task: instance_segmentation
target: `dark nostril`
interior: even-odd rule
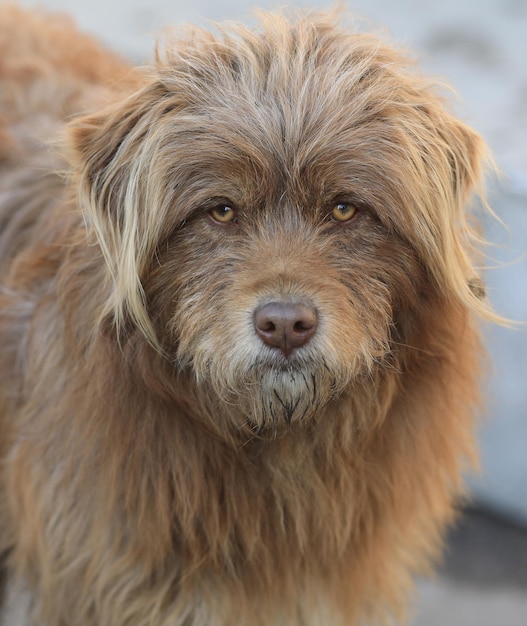
[[[287,301],[273,301],[260,306],[256,310],[254,316],[254,325],[257,333],[264,343],[281,350],[285,356],[289,356],[294,348],[302,347],[314,336],[318,323],[317,311],[312,305],[301,302]]]
[[[294,331],[297,332],[302,332],[308,330],[312,327],[312,325],[309,321],[307,322],[304,320],[298,320],[294,325]]]

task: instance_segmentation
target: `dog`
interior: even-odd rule
[[[18,626],[345,626],[404,620],[414,575],[428,571],[463,492],[461,473],[476,461],[473,428],[480,401],[481,350],[479,319],[495,319],[478,276],[480,238],[469,204],[481,192],[488,155],[481,137],[452,115],[433,84],[413,70],[404,54],[374,37],[344,28],[335,14],[261,14],[256,29],[231,24],[212,34],[198,28],[169,37],[151,67],[136,69],[80,32],[64,17],[2,5],[0,15],[0,343],[1,488],[0,535],[6,616],[19,606]]]

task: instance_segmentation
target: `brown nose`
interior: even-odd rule
[[[316,331],[318,320],[316,310],[313,306],[298,302],[284,301],[273,301],[260,306],[256,310],[254,316],[254,324],[256,332],[267,345],[280,349],[285,356],[289,356],[294,348],[302,347],[312,338]]]

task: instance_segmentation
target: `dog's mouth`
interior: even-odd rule
[[[277,360],[272,365],[258,367],[250,384],[239,398],[246,411],[246,422],[253,431],[277,434],[296,425],[306,422],[318,414],[321,408],[340,393],[342,385],[335,378],[328,375],[328,370],[323,367],[302,367],[297,363],[287,360]]]
[[[317,384],[315,374],[298,369],[282,367],[278,369],[272,368],[263,374],[261,380],[261,392],[266,397],[269,402],[276,400],[281,407],[289,413],[289,417],[285,420],[290,422],[295,411],[301,401],[305,400],[312,403],[316,402],[317,396]]]
[[[252,406],[249,412],[248,419],[252,428],[258,431],[273,431],[285,427],[290,427],[294,424],[303,422],[308,419],[313,407],[317,403],[317,384],[314,376],[306,374],[300,370],[281,368],[272,368],[260,374],[259,381],[255,384],[252,399]]]

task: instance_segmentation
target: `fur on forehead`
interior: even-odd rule
[[[127,310],[153,344],[156,340],[144,306],[142,276],[164,234],[196,207],[182,199],[209,194],[208,185],[242,186],[255,180],[270,195],[277,181],[301,194],[334,188],[338,192],[354,192],[373,208],[387,227],[411,242],[440,290],[489,317],[487,306],[470,289],[474,235],[464,214],[471,192],[480,186],[485,155],[482,141],[474,132],[450,115],[428,81],[409,71],[406,57],[369,35],[350,33],[338,27],[336,16],[316,13],[297,17],[262,13],[257,30],[232,24],[215,34],[193,28],[184,39],[171,39],[153,67],[145,73],[135,91],[106,110],[73,122],[70,132],[77,174],[82,182],[81,204],[95,230],[114,283],[114,298],[110,307],[117,322]]]

